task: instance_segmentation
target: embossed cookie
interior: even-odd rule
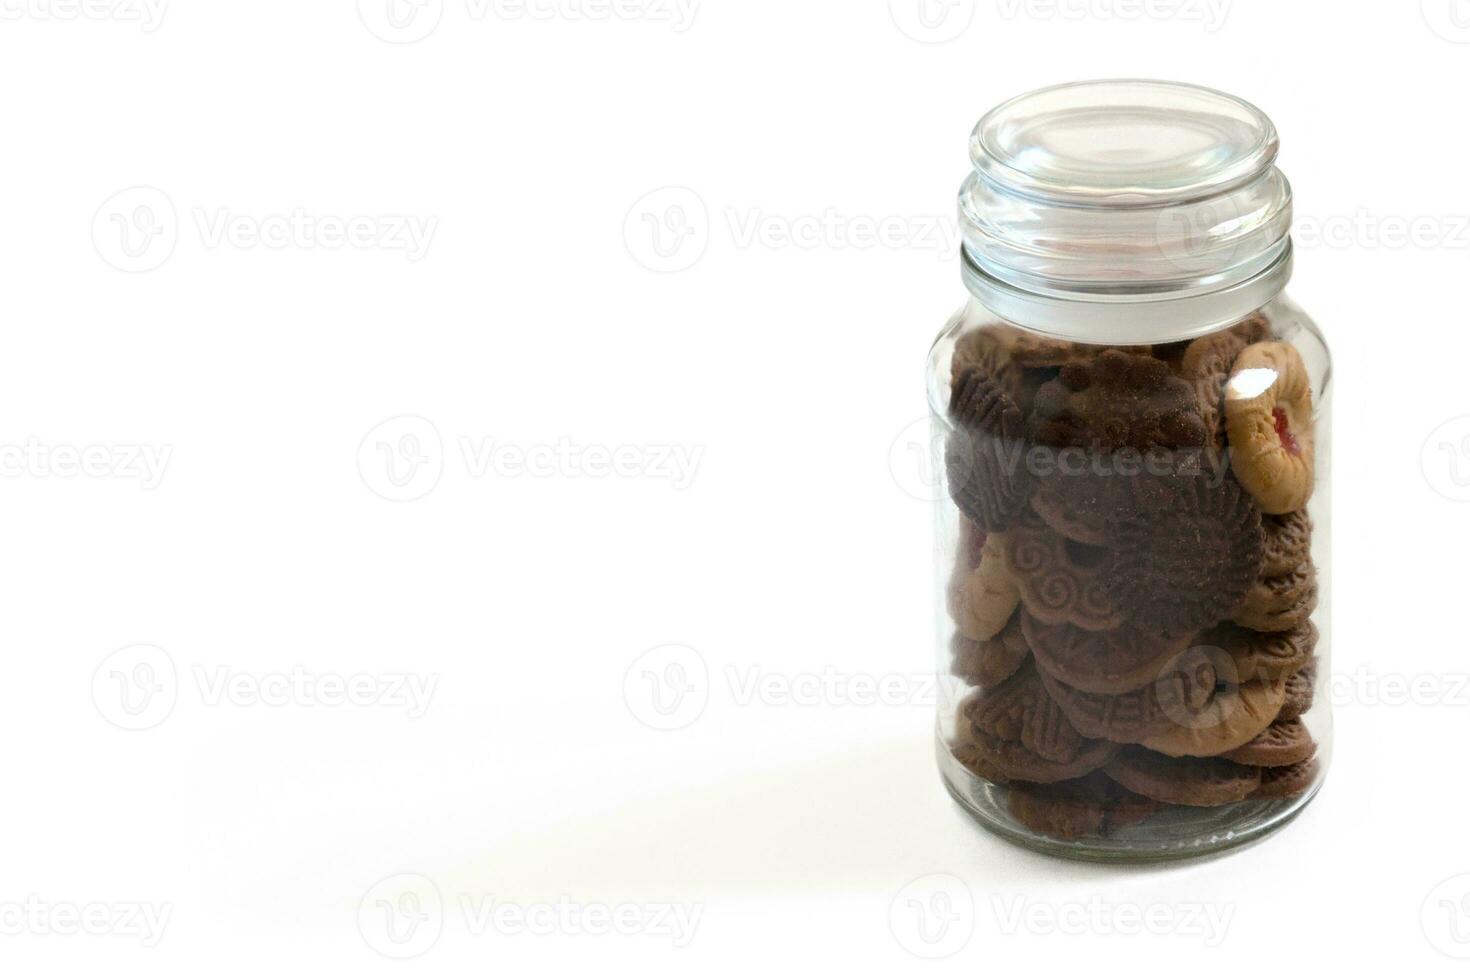
[[[1084,739],[1057,708],[1038,682],[1034,668],[1024,667],[998,688],[967,697],[958,708],[957,737],[950,747],[956,759],[973,772],[994,782],[1024,781],[1046,783],[1080,777],[1100,767],[1116,748],[1107,742]]]
[[[1105,545],[1108,540],[1108,517],[1113,509],[1111,503],[1103,500],[1100,495],[1105,488],[1098,487],[1091,500],[1087,499],[1088,489],[1054,479],[1034,487],[1030,500],[1031,509],[1046,525],[1064,537],[1077,542],[1099,546]]]
[[[1003,629],[1015,611],[1020,598],[1020,593],[1007,564],[1004,535],[990,534],[985,539],[979,564],[973,569],[965,569],[961,561],[951,580],[948,600],[949,610],[958,630],[971,640],[988,640]]]
[[[1103,575],[1112,603],[1132,625],[1165,634],[1186,636],[1220,621],[1239,605],[1256,581],[1264,558],[1260,510],[1232,478],[1214,488],[1205,478],[1197,478],[1180,487],[1169,507],[1115,521],[1113,547]]]
[[[1191,645],[1188,639],[1171,639],[1127,626],[1105,631],[1089,631],[1068,623],[1045,624],[1022,609],[1020,619],[1026,642],[1043,671],[1070,687],[1083,692],[1102,694],[1123,694],[1153,683],[1172,659]]]
[[[1175,719],[1194,717],[1207,709],[1214,697],[1218,679],[1213,661],[1202,653],[1187,650],[1170,661],[1154,681],[1136,690],[1114,695],[1090,693],[1071,687],[1044,671],[1040,675],[1048,692],[1078,730],[1087,737],[1127,743],[1138,743],[1169,731],[1179,723]]]
[[[1270,726],[1284,702],[1286,681],[1284,677],[1276,681],[1255,680],[1243,683],[1227,683],[1203,704],[1178,711],[1167,710],[1173,724],[1141,740],[1144,746],[1168,756],[1215,756],[1235,749],[1255,739]]]
[[[1122,624],[1122,616],[1111,600],[1102,573],[1107,556],[1102,550],[1067,539],[1049,528],[1032,512],[1026,511],[1006,537],[1005,556],[1025,608],[1038,620],[1045,623],[1069,622],[1087,629],[1102,630],[1116,628]]]
[[[1000,384],[973,367],[962,374],[953,389],[949,413],[955,427],[946,444],[946,471],[950,493],[961,512],[986,532],[1005,531],[1028,500],[1030,479],[1025,463],[1024,422],[1020,408]]]
[[[1100,772],[1095,772],[1082,778],[1049,784],[1014,783],[1007,791],[1007,809],[1020,823],[1041,834],[1067,839],[1108,836],[1116,830],[1142,822],[1159,808],[1160,804],[1127,790]]]
[[[1197,758],[1173,758],[1138,749],[1129,749],[1116,755],[1105,767],[1106,774],[1129,790],[1160,802],[1190,806],[1217,806],[1243,800],[1260,788],[1261,772],[1257,767],[1245,766],[1223,759]]]
[[[1250,630],[1231,623],[1224,623],[1199,635],[1194,641],[1195,646],[1220,648],[1230,656],[1241,679],[1246,680],[1262,679],[1273,680],[1293,674],[1311,659],[1318,637],[1317,628],[1308,620],[1289,631],[1273,633]]]
[[[1280,514],[1302,509],[1311,495],[1315,477],[1313,407],[1309,374],[1297,351],[1287,343],[1268,341],[1247,346],[1237,358],[1225,388],[1225,411],[1232,469],[1241,483],[1266,513]]]
[[[1316,681],[1317,663],[1313,657],[1307,664],[1289,677],[1286,686],[1286,696],[1281,710],[1278,715],[1278,720],[1285,721],[1299,718],[1310,710],[1314,702]]]
[[[1306,761],[1314,755],[1317,747],[1306,727],[1300,720],[1276,721],[1251,741],[1227,753],[1223,753],[1222,757],[1242,764],[1269,767],[1289,766]]]
[[[1173,375],[1164,361],[1108,349],[1089,361],[1064,364],[1056,380],[1043,385],[1036,394],[1031,423],[1034,438],[1043,445],[1114,449],[1126,447],[1133,449],[1203,447],[1209,437],[1198,411],[1196,396],[1189,383]]]
[[[1230,617],[1238,624],[1254,630],[1273,632],[1293,629],[1308,619],[1316,607],[1318,595],[1315,567],[1309,562],[1288,574],[1259,579],[1246,593]]]
[[[1272,577],[1288,574],[1310,561],[1313,524],[1305,509],[1278,515],[1269,514],[1263,515],[1262,526],[1264,537],[1264,557],[1262,572],[1263,576]]]
[[[1226,439],[1224,406],[1224,389],[1236,358],[1248,345],[1268,339],[1271,329],[1263,316],[1254,315],[1246,320],[1233,326],[1193,340],[1183,348],[1176,365],[1177,373],[1191,383],[1195,391],[1201,417],[1210,436],[1210,444],[1216,447],[1224,445]]]
[[[1254,800],[1283,799],[1293,797],[1309,789],[1316,779],[1319,766],[1318,760],[1314,758],[1283,767],[1266,768],[1260,769],[1261,785],[1248,797]]]
[[[987,689],[999,685],[1014,674],[1026,660],[1030,652],[1022,632],[1018,613],[997,636],[985,641],[976,641],[956,632],[951,639],[952,673],[970,685]]]

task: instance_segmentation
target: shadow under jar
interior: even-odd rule
[[[1330,707],[1318,693],[1328,674],[1329,353],[1317,327],[1282,295],[1292,264],[1290,188],[1275,164],[1278,137],[1269,119],[1249,103],[1206,89],[1161,81],[1101,81],[1060,86],[1020,96],[985,115],[971,136],[973,171],[960,192],[967,301],[930,352],[928,392],[947,491],[937,507],[937,606],[941,687],[937,756],[948,790],[982,825],[1024,845],[1073,857],[1131,860],[1188,857],[1243,843],[1286,823],[1321,785],[1330,751]]]

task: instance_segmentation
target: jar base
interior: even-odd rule
[[[1294,797],[1277,800],[1249,801],[1213,808],[1166,806],[1134,825],[1117,829],[1104,836],[1066,838],[1044,834],[1018,821],[1007,806],[1006,788],[975,776],[955,759],[942,738],[937,740],[937,754],[944,786],[957,803],[985,829],[1013,843],[1052,856],[1085,861],[1117,863],[1149,863],[1200,858],[1251,843],[1286,825],[1305,808],[1321,787],[1325,766],[1311,786]]]

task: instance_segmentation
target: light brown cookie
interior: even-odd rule
[[[1305,509],[1278,515],[1264,515],[1262,522],[1264,537],[1264,556],[1262,575],[1268,577],[1285,575],[1310,562],[1313,524]]]
[[[979,564],[972,569],[957,568],[951,580],[948,599],[949,611],[960,633],[972,640],[988,640],[1003,629],[1015,611],[1021,595],[1006,562],[1004,534],[989,534],[985,539]]]
[[[1087,629],[1101,630],[1117,628],[1124,620],[1113,604],[1101,572],[1108,556],[1100,549],[1069,540],[1049,528],[1029,509],[1006,536],[1005,556],[1022,601],[1034,617],[1044,623],[1069,622]]]
[[[1319,761],[1314,758],[1288,766],[1260,769],[1261,784],[1248,798],[1255,800],[1284,799],[1296,796],[1307,790],[1315,783],[1319,769]]]
[[[1218,806],[1243,800],[1260,788],[1262,771],[1255,767],[1242,765],[1222,759],[1198,758],[1172,758],[1137,748],[1118,753],[1103,769],[1109,777],[1131,791],[1160,802],[1188,806]]]
[[[1278,715],[1278,720],[1287,721],[1299,718],[1309,712],[1314,702],[1317,673],[1317,662],[1315,658],[1310,658],[1305,666],[1289,676],[1286,687],[1286,696],[1281,710]]]
[[[1319,632],[1308,619],[1291,630],[1283,632],[1259,632],[1229,623],[1222,624],[1199,635],[1194,641],[1194,646],[1219,648],[1229,654],[1241,679],[1245,681],[1258,679],[1273,680],[1293,674],[1311,658],[1317,642]]]
[[[1267,341],[1246,347],[1236,359],[1225,389],[1225,414],[1232,469],[1243,486],[1250,492],[1265,513],[1281,514],[1301,509],[1312,494],[1315,474],[1313,409],[1310,377],[1300,356],[1292,346],[1283,342]]]

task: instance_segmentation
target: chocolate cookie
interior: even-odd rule
[[[1224,623],[1199,635],[1194,641],[1195,646],[1220,648],[1230,656],[1241,679],[1245,681],[1259,679],[1273,680],[1293,674],[1310,659],[1318,638],[1317,628],[1308,620],[1289,631],[1273,633],[1253,631],[1230,623]]]
[[[1238,624],[1254,630],[1273,632],[1293,629],[1307,620],[1316,607],[1318,594],[1315,566],[1309,561],[1285,575],[1260,578],[1248,589],[1230,617]]]
[[[1314,703],[1317,672],[1317,661],[1313,657],[1304,666],[1289,677],[1286,686],[1286,694],[1282,708],[1278,715],[1278,721],[1287,721],[1299,718],[1307,713]]]
[[[1030,654],[1017,614],[997,636],[985,641],[973,640],[957,632],[951,639],[952,673],[970,685],[987,689],[1001,684],[1018,670]]]
[[[952,750],[958,761],[977,774],[996,783],[1017,780],[1045,783],[1080,777],[1100,767],[1114,751],[1112,744],[1083,738],[1049,698],[1033,667],[1025,666],[998,688],[967,697],[959,706],[958,731]]]
[[[946,445],[946,470],[950,493],[961,512],[983,530],[990,532],[1005,531],[1028,500],[1030,479],[1024,461],[1024,422],[1020,408],[1002,386],[975,367],[966,370],[953,388],[949,414],[956,427]]]
[[[1018,822],[1041,834],[1068,839],[1109,836],[1113,831],[1139,823],[1156,811],[1160,804],[1127,790],[1098,771],[1081,778],[1049,784],[1015,783],[1008,788],[1007,807]]]
[[[1019,591],[1006,562],[1004,535],[990,533],[982,546],[979,564],[971,570],[966,568],[963,554],[951,580],[948,599],[949,610],[958,630],[972,640],[988,640],[1003,629],[1015,611],[1019,600]]]
[[[1026,510],[1006,537],[1005,555],[1023,603],[1035,618],[1045,623],[1069,622],[1087,629],[1101,630],[1117,628],[1123,621],[1120,611],[1114,607],[1101,573],[1107,558],[1105,551],[1064,538],[1049,528],[1032,512]]]
[[[1167,664],[1190,645],[1188,640],[1167,638],[1125,626],[1113,630],[1093,632],[1068,623],[1045,624],[1022,609],[1020,619],[1026,642],[1043,671],[1070,687],[1083,692],[1102,694],[1123,694],[1153,683]]]
[[[1318,759],[1314,758],[1283,767],[1265,768],[1260,770],[1261,784],[1248,798],[1255,800],[1284,799],[1295,796],[1309,789],[1316,779],[1319,767]]]
[[[1110,507],[1099,500],[1087,501],[1085,489],[1074,486],[1069,489],[1079,492],[1070,495],[1065,492],[1068,487],[1058,481],[1049,481],[1038,486],[1033,490],[1030,500],[1031,508],[1046,525],[1070,540],[1098,546],[1106,545],[1108,538],[1108,518],[1111,514]]]
[[[1317,747],[1306,727],[1300,720],[1276,721],[1249,742],[1227,753],[1223,753],[1222,757],[1242,764],[1266,767],[1279,767],[1292,765],[1306,761],[1314,755]]]
[[[1187,651],[1169,662],[1156,679],[1141,688],[1121,694],[1097,694],[1079,690],[1042,671],[1042,681],[1048,692],[1079,732],[1088,737],[1127,743],[1137,743],[1166,732],[1177,725],[1176,718],[1188,718],[1207,707],[1214,695],[1217,678],[1209,659]]]
[[[1173,758],[1138,749],[1129,749],[1116,755],[1103,769],[1108,776],[1133,792],[1164,803],[1192,806],[1217,806],[1243,800],[1260,788],[1261,772],[1258,768],[1216,758]]]
[[[1061,368],[1057,379],[1039,388],[1033,405],[1032,432],[1038,443],[1055,447],[1069,446],[1111,450],[1125,447],[1141,450],[1153,448],[1203,447],[1209,439],[1190,384],[1170,372],[1167,364],[1154,358],[1108,349],[1089,361],[1068,363]]]
[[[1313,524],[1305,509],[1279,515],[1263,514],[1262,525],[1264,542],[1262,574],[1269,578],[1288,574],[1309,561]]]
[[[1203,477],[1182,484],[1168,508],[1139,514],[1115,522],[1113,550],[1103,575],[1111,601],[1128,621],[1144,629],[1175,636],[1186,636],[1220,621],[1241,603],[1260,575],[1263,542],[1259,509],[1233,479],[1228,479],[1212,489]]]

